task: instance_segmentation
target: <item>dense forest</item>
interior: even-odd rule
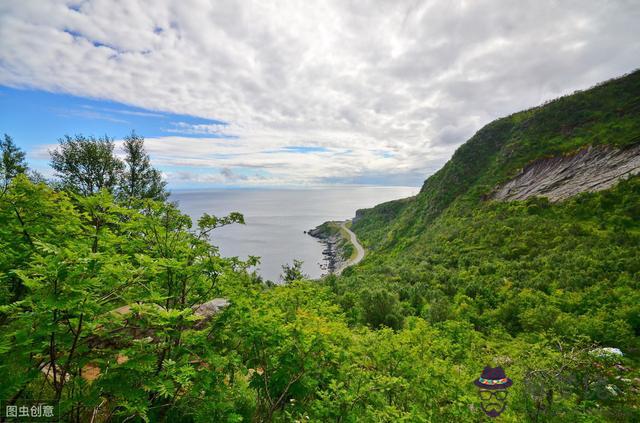
[[[489,201],[491,191],[535,159],[570,153],[589,145],[631,146],[640,142],[640,71],[488,124],[464,144],[440,171],[428,178],[418,196],[359,211],[352,228],[368,250],[365,260],[337,276],[311,281],[285,265],[284,285],[268,284],[249,270],[259,259],[222,258],[214,244],[216,227],[245,223],[240,213],[217,217],[206,214],[195,223],[171,203],[158,172],[151,167],[142,138],[132,133],[124,142],[124,160],[117,158],[111,138],[64,137],[50,159],[57,180],[48,181],[28,169],[24,154],[7,135],[2,143],[0,224],[0,396],[10,405],[27,400],[58,401],[62,421],[166,421],[170,422],[251,421],[427,422],[486,421],[474,383],[485,366],[502,366],[513,383],[501,421],[640,421],[640,253],[640,177],[630,177],[607,191],[581,194],[559,204],[540,198],[509,202]]]

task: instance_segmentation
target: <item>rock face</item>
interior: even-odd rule
[[[588,147],[568,156],[562,156],[537,160],[527,166],[512,180],[496,188],[491,198],[499,200],[521,200],[536,196],[543,196],[554,202],[561,201],[573,196],[582,192],[594,192],[610,188],[618,181],[623,178],[640,173],[640,144],[623,149],[618,149],[611,147]]]

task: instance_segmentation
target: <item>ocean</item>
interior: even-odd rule
[[[192,217],[195,225],[198,218],[204,213],[222,216],[234,211],[243,213],[246,225],[235,224],[214,230],[211,235],[211,242],[218,247],[223,256],[237,256],[244,260],[250,255],[261,257],[261,262],[256,270],[264,279],[279,282],[283,264],[292,263],[294,259],[303,260],[303,272],[314,279],[323,275],[321,267],[323,245],[316,239],[303,232],[329,220],[343,220],[353,218],[357,209],[370,207],[390,200],[404,198],[417,194],[419,187],[341,186],[298,189],[222,189],[200,190],[172,190],[170,201],[177,201],[182,212]]]

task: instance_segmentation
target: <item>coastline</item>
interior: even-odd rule
[[[347,226],[352,222],[349,220],[345,221],[329,221],[322,224],[313,229],[304,232],[317,239],[327,247],[323,251],[323,260],[327,264],[321,264],[321,268],[329,274],[340,275],[345,268],[358,263],[364,258],[365,251],[358,241],[356,236]]]
[[[322,252],[323,258],[322,260],[324,263],[320,265],[321,269],[329,275],[331,274],[335,274],[338,269],[341,269],[345,261],[343,256],[342,245],[345,241],[338,230],[334,230],[334,224],[339,222],[326,222],[314,228],[306,231],[307,234],[319,240],[325,247]]]

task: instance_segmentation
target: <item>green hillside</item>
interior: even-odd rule
[[[521,168],[536,159],[569,153],[587,145],[609,145],[621,147],[640,142],[640,70],[627,76],[603,83],[591,89],[557,99],[542,106],[516,113],[486,125],[458,149],[444,167],[426,180],[418,196],[414,199],[386,203],[361,213],[361,218],[354,227],[354,231],[374,248],[393,241],[405,244],[421,233],[441,213],[449,207],[468,210],[473,207],[498,184],[516,175]],[[394,224],[393,231],[385,230],[392,219]]]
[[[427,179],[417,197],[381,204],[371,209],[359,211],[353,229],[371,252],[359,266],[348,270],[332,286],[351,321],[373,326],[403,327],[411,316],[416,316],[437,327],[454,323],[468,323],[484,339],[503,337],[503,347],[497,347],[493,359],[518,340],[533,345],[567,342],[573,348],[583,345],[598,345],[621,348],[635,367],[640,353],[640,177],[634,177],[607,191],[581,195],[559,204],[552,204],[542,197],[508,203],[485,200],[494,187],[516,175],[525,165],[537,159],[570,153],[589,145],[609,145],[623,148],[640,142],[640,71],[629,75],[490,123],[457,150],[450,161],[439,171]],[[637,386],[622,388],[628,400],[637,402]],[[522,351],[509,359],[514,361],[524,360]],[[559,347],[550,345],[548,352],[560,353]],[[549,410],[558,405],[547,404],[548,417],[555,415]],[[621,372],[614,377],[627,380],[628,374]],[[380,305],[371,305],[372,291]],[[562,421],[571,421],[560,413],[557,417]],[[532,364],[521,362],[517,365],[526,367]]]
[[[574,285],[581,290],[587,286],[600,286],[602,281],[638,279],[638,245],[640,206],[637,177],[621,183],[612,190],[593,194],[582,194],[564,203],[552,205],[543,198],[517,202],[503,203],[485,200],[495,186],[512,178],[527,164],[537,159],[570,153],[588,145],[609,145],[623,148],[640,142],[640,70],[629,75],[489,123],[459,148],[443,168],[427,179],[416,197],[381,204],[371,209],[359,210],[352,229],[372,252],[357,269],[353,269],[340,282],[350,294],[361,279],[379,278],[380,286],[400,294],[403,313],[419,314],[433,305],[434,297],[450,303],[455,310],[455,296],[466,292],[468,282],[489,289],[498,288],[505,280],[524,289],[537,289],[541,295],[553,293],[554,289]],[[628,329],[637,335],[640,327],[631,323],[633,319],[625,322],[634,326]],[[508,327],[515,324],[510,315],[503,323]],[[607,298],[599,298],[598,302],[606,309]]]

